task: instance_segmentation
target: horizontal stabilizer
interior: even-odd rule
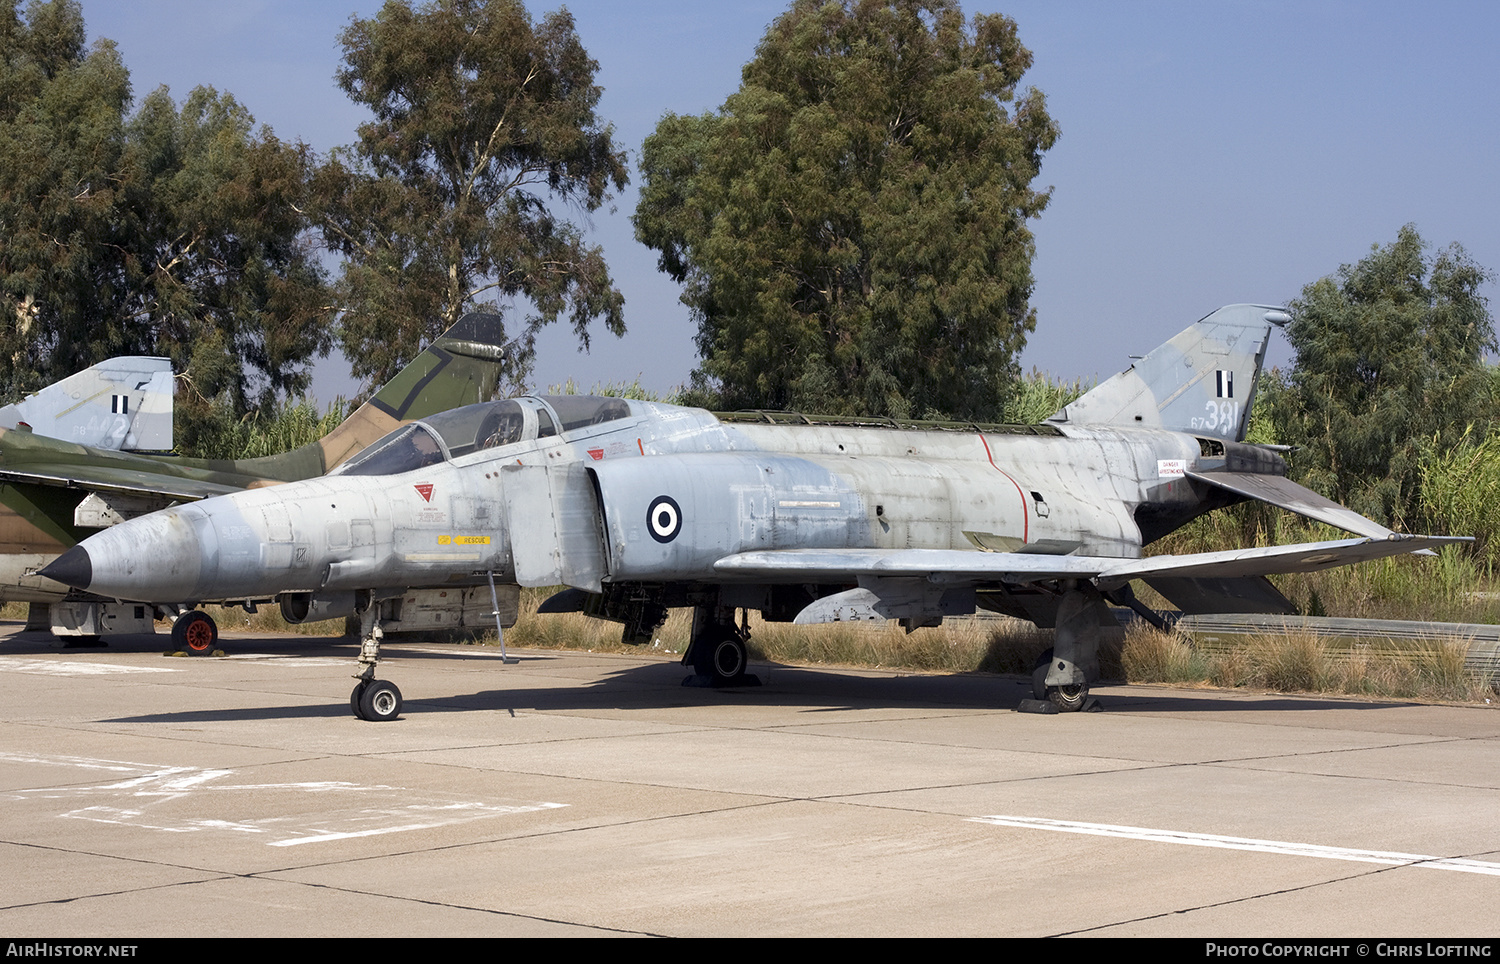
[[[1391,530],[1283,476],[1211,471],[1207,472],[1186,472],[1188,477],[1245,497],[1267,503],[1308,518],[1372,539],[1385,539],[1393,534]]]
[[[87,471],[71,475],[63,473],[17,469],[0,469],[0,479],[7,482],[40,485],[121,494],[129,496],[165,496],[176,500],[193,501],[241,491],[241,486],[198,479],[109,467],[91,466]]]

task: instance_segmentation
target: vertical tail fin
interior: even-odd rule
[[[150,356],[126,356],[109,359],[44,388],[14,404],[0,408],[0,428],[15,428],[24,423],[35,434],[110,451],[169,451],[173,446],[173,376],[170,359]]]
[[[325,471],[331,470],[404,422],[492,398],[504,366],[505,350],[504,327],[500,315],[472,312],[464,316],[319,443],[322,449]]]
[[[1127,370],[1110,378],[1054,414],[1048,421],[1080,425],[1099,424],[1161,428],[1234,441],[1243,441],[1272,325],[1281,326],[1291,319],[1280,307],[1254,305],[1232,305],[1216,310],[1139,360]]]

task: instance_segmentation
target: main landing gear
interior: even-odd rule
[[[1055,617],[1054,646],[1039,656],[1032,675],[1033,700],[1023,700],[1018,709],[1024,712],[1048,713],[1073,712],[1098,709],[1098,700],[1089,696],[1089,680],[1098,676],[1098,648],[1101,636],[1099,609],[1103,600],[1093,587],[1085,582],[1081,587],[1071,586],[1064,591]]]
[[[748,672],[748,621],[737,627],[733,621],[733,613],[712,605],[695,606],[691,640],[682,662],[693,668],[694,673],[685,679],[683,685],[712,687],[757,686],[761,684],[759,677]]]

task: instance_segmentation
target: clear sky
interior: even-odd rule
[[[1481,266],[1500,271],[1500,4],[1355,0],[1135,0],[964,2],[965,13],[1002,12],[1014,18],[1036,62],[1023,82],[1043,91],[1063,136],[1044,160],[1039,184],[1055,188],[1049,209],[1034,224],[1037,327],[1020,361],[1067,378],[1109,375],[1222,303],[1285,303],[1309,283],[1393,240],[1402,224],[1413,223],[1434,247],[1458,241]],[[90,36],[117,42],[138,96],[166,83],[179,100],[200,83],[230,92],[282,139],[302,139],[320,151],[351,142],[364,114],[337,89],[338,34],[352,15],[370,17],[380,6],[370,0],[82,0]],[[584,45],[599,63],[600,111],[633,158],[663,112],[696,113],[717,108],[739,84],[741,69],[784,2],[589,1],[568,3]],[[656,270],[654,253],[636,242],[628,219],[637,199],[634,183],[593,220],[593,232],[626,299],[627,336],[596,335],[592,353],[583,356],[564,324],[542,339],[534,383],[632,381],[663,391],[683,382],[694,365],[693,325],[674,285]],[[313,389],[324,400],[353,389],[342,358],[320,364]],[[1286,361],[1290,349],[1273,343],[1272,360]],[[530,3],[534,17],[556,5]]]

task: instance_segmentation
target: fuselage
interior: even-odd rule
[[[1210,440],[1165,430],[1105,427],[801,424],[722,419],[699,409],[616,399],[548,397],[473,406],[393,433],[331,476],[247,491],[168,509],[112,527],[87,540],[90,593],[138,602],[260,600],[286,593],[332,594],[474,583],[486,575],[524,585],[569,584],[595,591],[605,582],[721,582],[712,565],[732,553],[785,548],[946,549],[1136,557],[1155,531],[1201,512],[1206,493],[1182,473],[1223,457]]]

